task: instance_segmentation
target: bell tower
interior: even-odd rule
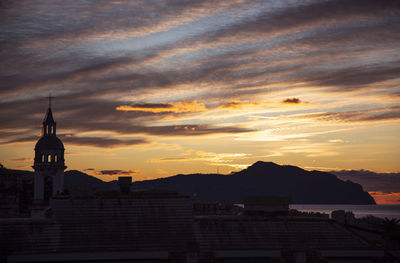
[[[48,201],[51,197],[63,192],[64,190],[64,170],[66,169],[64,157],[64,148],[63,144],[56,134],[56,123],[53,118],[51,107],[51,96],[49,96],[49,106],[44,120],[42,126],[42,133],[34,149],[35,151],[34,163],[33,167],[35,171],[34,176],[34,201]]]

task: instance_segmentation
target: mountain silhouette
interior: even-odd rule
[[[307,171],[298,167],[287,165],[283,166],[270,162],[264,162],[258,161],[246,169],[229,175],[211,174],[198,174],[178,175],[166,178],[135,182],[132,187],[134,189],[160,189],[173,190],[185,195],[193,196],[197,198],[212,201],[242,203],[245,196],[254,195],[267,195],[290,196],[293,204],[375,204],[374,200],[367,192],[363,191],[362,185],[347,181],[343,181],[339,179],[334,175],[326,172],[316,171]]]
[[[117,181],[107,182],[101,180],[95,177],[79,171],[77,170],[70,170],[65,172],[64,179],[64,184],[65,189],[72,190],[77,190],[81,189],[81,191],[86,191],[90,190],[95,191],[105,191],[118,190],[119,188]]]
[[[244,170],[227,175],[215,174],[181,174],[165,178],[134,182],[131,188],[132,190],[157,189],[176,191],[181,194],[204,200],[221,202],[242,203],[245,196],[258,195],[290,196],[293,204],[375,204],[374,200],[368,193],[364,191],[361,185],[353,182],[340,180],[334,174],[318,171],[307,171],[295,166],[285,165],[281,166],[271,162],[264,162],[258,161]],[[96,192],[119,190],[118,181],[105,182],[95,177],[76,170],[65,171],[65,188],[73,195],[90,195]],[[28,177],[31,184],[33,183],[33,172],[27,171],[13,170],[2,168],[0,174],[5,174]]]

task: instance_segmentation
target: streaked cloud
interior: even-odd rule
[[[366,170],[343,170],[339,171],[333,171],[331,172],[343,180],[349,180],[358,183],[362,185],[366,191],[373,192],[380,192],[385,193],[398,192],[400,188],[400,173],[378,173]]]
[[[115,110],[122,111],[137,111],[141,112],[164,113],[180,113],[195,112],[206,111],[207,109],[203,103],[199,103],[196,101],[180,101],[182,102],[160,103],[155,104],[153,103],[138,104],[132,105],[128,105],[118,106]]]
[[[282,102],[282,103],[291,104],[297,104],[301,103],[301,100],[298,98],[287,98],[286,100],[285,98]]]
[[[295,116],[298,118],[312,118],[317,120],[328,121],[332,121],[339,122],[337,121],[350,122],[370,122],[381,121],[400,120],[400,107],[395,106],[388,108],[379,108],[363,110],[347,111],[337,112],[333,112],[317,113]]]
[[[290,162],[305,167],[334,167],[352,169],[398,170],[400,115],[399,107],[400,99],[400,3],[394,0],[262,1],[192,1],[172,0],[163,2],[83,0],[75,1],[5,1],[0,5],[0,156],[10,168],[19,164],[18,159],[28,158],[37,139],[47,105],[46,97],[50,92],[55,97],[53,107],[58,133],[65,144],[71,167],[78,169],[92,167],[98,171],[111,169],[113,163],[124,171],[140,169],[137,179],[171,175],[179,168],[185,171],[215,171],[215,165],[229,172],[261,159],[265,161]],[[155,160],[160,167],[155,168],[149,164]],[[189,155],[186,149],[194,149]]]
[[[13,158],[15,159],[10,159],[10,161],[15,162],[32,162],[33,160],[33,158]]]
[[[236,110],[250,107],[259,106],[264,106],[270,104],[272,104],[267,102],[251,101],[232,101],[219,106],[222,109],[232,110]]]
[[[399,204],[400,202],[400,192],[387,193],[381,192],[369,192],[369,193],[375,200],[377,204]]]
[[[97,173],[101,175],[118,176],[127,176],[136,174],[140,171],[136,170],[101,170],[97,172]]]
[[[179,157],[167,157],[156,159],[152,159],[151,162],[180,162],[184,161],[186,162],[190,161],[203,162],[213,166],[224,166],[236,169],[234,170],[247,168],[250,164],[245,164],[237,163],[238,161],[240,162],[243,158],[250,157],[252,154],[238,153],[218,153],[214,152],[198,151],[191,149],[184,151]]]
[[[69,135],[71,136],[61,136],[61,138],[64,143],[68,143],[80,146],[87,146],[107,148],[130,146],[139,145],[149,143],[146,139],[121,139],[105,137],[83,137],[73,136]]]
[[[183,157],[167,157],[158,159],[160,161],[179,161],[190,160],[189,158]]]

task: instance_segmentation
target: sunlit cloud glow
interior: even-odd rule
[[[150,103],[144,104],[130,105],[118,106],[115,110],[122,111],[137,111],[141,112],[164,113],[179,113],[196,112],[205,111],[207,110],[204,104],[200,103],[196,101],[181,101],[183,102],[160,103],[156,104]]]
[[[366,169],[378,172],[398,172],[400,168],[399,158],[400,102],[400,7],[398,1],[355,0],[303,1],[212,1],[208,0],[155,2],[149,1],[65,1],[6,1],[1,5],[0,32],[0,162],[8,167],[29,169],[34,147],[40,132],[49,93],[56,97],[53,101],[53,111],[57,124],[57,133],[65,145],[67,166],[72,169],[93,168],[92,174],[107,181],[111,179],[98,171],[141,171],[134,174],[135,180],[164,177],[179,173],[212,172],[231,173],[259,160],[309,167],[333,167],[340,169]],[[367,191],[389,194],[381,187]],[[395,200],[395,196],[387,195],[385,200]],[[384,202],[380,194],[374,195]]]

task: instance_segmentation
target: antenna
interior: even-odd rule
[[[49,103],[49,108],[51,108],[51,99],[56,97],[50,95],[52,94],[50,92],[48,97]]]

